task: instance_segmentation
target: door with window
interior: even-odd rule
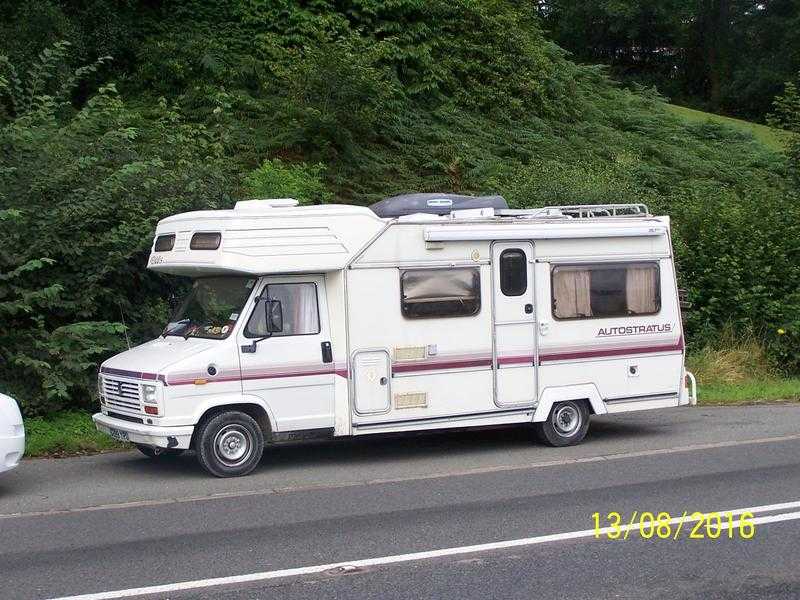
[[[249,304],[249,315],[245,325],[238,334],[243,394],[261,398],[269,407],[276,422],[278,430],[282,432],[334,427],[334,368],[330,338],[324,275],[263,278],[259,283],[260,288]],[[279,319],[275,319],[274,300],[280,303]]]
[[[529,242],[495,242],[492,246],[494,317],[493,315],[494,346],[495,402],[500,406],[527,405],[536,401],[536,339],[533,270],[533,245]]]

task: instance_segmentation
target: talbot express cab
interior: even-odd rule
[[[340,205],[300,206],[293,200],[244,201],[231,210],[191,212],[166,218],[158,224],[148,267],[156,272],[193,277],[192,290],[160,337],[109,359],[101,367],[99,377],[101,412],[93,416],[99,430],[135,444],[150,457],[194,449],[202,466],[215,476],[244,475],[257,465],[267,444],[288,440],[460,427],[529,423],[540,440],[556,446],[579,443],[587,433],[590,415],[680,406],[695,402],[693,379],[684,368],[684,344],[668,218],[651,216],[643,205],[560,207],[523,211],[508,210],[502,198],[418,194],[384,200],[370,208]]]

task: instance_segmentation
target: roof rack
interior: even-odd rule
[[[574,205],[552,206],[530,209],[505,209],[495,210],[496,216],[509,216],[521,218],[576,218],[641,217],[652,216],[646,204],[598,204],[596,205]]]

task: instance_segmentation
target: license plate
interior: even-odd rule
[[[109,428],[109,434],[114,438],[120,441],[125,441],[125,442],[129,441],[128,432],[113,428]]]

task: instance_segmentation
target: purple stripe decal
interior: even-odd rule
[[[441,360],[410,363],[392,363],[392,372],[409,372],[438,370],[484,366],[492,366],[492,358],[479,357],[481,358],[467,358],[448,360]]]
[[[331,374],[347,379],[350,371],[340,362],[339,365],[310,364],[306,365],[286,365],[265,370],[214,378],[210,378],[204,373],[193,374],[189,373],[175,374],[168,382],[164,376],[151,373],[130,371],[105,367],[101,369],[101,373],[121,376],[144,380],[159,380],[168,385],[191,385],[197,380],[204,380],[208,383],[213,383],[295,377],[326,375]],[[684,344],[682,337],[673,345],[637,346],[590,350],[542,353],[539,358],[539,364],[555,361],[602,357],[624,356],[683,351]],[[439,357],[432,359],[409,362],[393,362],[392,373],[418,372],[479,367],[491,367],[493,363],[491,356],[484,354],[471,354]],[[533,367],[534,355],[517,355],[498,357],[498,365],[529,364]]]
[[[101,367],[100,372],[102,374],[116,375],[135,379],[148,380],[154,381],[159,380],[164,381],[163,375],[159,375],[152,373],[132,371],[107,367]]]
[[[576,359],[602,357],[635,355],[677,351],[681,351],[684,349],[682,337],[676,344],[672,345],[633,347],[614,349],[604,349],[544,354],[540,355],[539,361],[541,365],[542,362]]]

